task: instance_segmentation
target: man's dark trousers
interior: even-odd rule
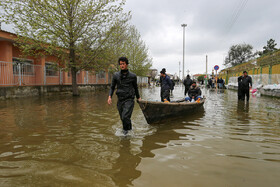
[[[132,99],[128,99],[123,101],[118,101],[117,106],[119,113],[121,119],[123,124],[123,129],[127,131],[127,130],[131,130],[132,128],[131,120],[131,116],[133,111],[134,105],[134,100]]]
[[[242,100],[242,87],[241,82],[238,82],[238,100]],[[245,95],[244,96],[245,98]]]
[[[185,88],[184,95],[186,95],[187,94],[190,87],[191,86],[186,86]]]
[[[242,88],[241,88],[241,100],[243,100],[244,102],[245,98],[245,94],[246,96],[246,100],[249,101],[250,93],[249,94],[249,89],[244,88],[246,89]]]
[[[164,99],[168,99],[166,100],[170,102],[170,90],[161,90],[161,101],[164,102]]]

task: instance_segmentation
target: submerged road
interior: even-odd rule
[[[137,103],[132,116],[133,130],[127,138],[121,135],[121,124],[116,107],[116,97],[113,98],[113,107],[106,104],[108,92],[86,93],[80,97],[64,96],[55,96],[2,100],[0,104],[0,186],[143,186],[271,186],[279,186],[280,180],[280,99],[265,97],[251,97],[249,104],[237,101],[237,92],[228,90],[216,92],[202,89],[203,94],[208,99],[204,105],[204,110],[199,113],[183,116],[176,119],[168,120],[156,125],[148,125]],[[160,100],[158,87],[141,89],[141,98],[151,100]],[[183,88],[176,85],[173,99],[183,98]]]

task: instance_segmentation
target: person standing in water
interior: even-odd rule
[[[112,103],[112,96],[117,85],[117,89],[116,94],[118,98],[117,106],[119,113],[123,126],[123,131],[125,135],[129,132],[127,131],[132,129],[131,116],[133,111],[134,105],[134,100],[136,95],[137,100],[141,101],[141,98],[139,94],[137,82],[137,76],[133,73],[128,70],[128,59],[125,57],[120,57],[118,61],[121,71],[114,73],[108,98],[108,104],[111,105]]]
[[[246,96],[246,100],[249,101],[250,95],[250,90],[252,87],[252,78],[249,76],[248,75],[247,71],[244,71],[243,74],[243,76],[238,77],[238,88],[240,91],[240,100],[245,100],[245,94]]]
[[[186,79],[184,79],[183,83],[185,87],[184,95],[185,95],[189,92],[188,91],[192,84],[192,80],[190,79],[190,75],[187,75]]]

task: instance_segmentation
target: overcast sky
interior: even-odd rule
[[[210,0],[127,0],[125,9],[132,12],[132,24],[136,26],[145,42],[149,48],[151,57],[153,58],[153,68],[160,70],[165,67],[168,73],[179,73],[179,60],[181,64],[182,71],[183,51],[183,29],[180,24],[187,24],[185,31],[185,77],[189,68],[190,74],[205,73],[206,69],[206,55],[208,55],[208,72],[212,71],[214,65],[219,65],[220,69],[224,68],[223,61],[231,45],[243,43],[250,44],[254,47],[254,51],[262,49],[270,38],[274,38],[279,45],[275,46],[279,49],[280,43],[280,24],[279,20],[280,14],[280,0],[275,0]]]
[[[179,74],[179,60],[181,64],[182,71],[183,53],[183,29],[180,24],[187,24],[185,31],[185,77],[189,69],[191,74],[205,73],[206,69],[206,55],[208,55],[208,72],[212,71],[214,65],[220,65],[220,71],[223,67],[223,61],[231,45],[243,43],[250,44],[254,47],[254,51],[262,49],[270,38],[274,38],[279,45],[275,47],[280,48],[280,0],[274,0],[204,0],[127,0],[125,7],[125,11],[131,11],[132,16],[131,23],[136,26],[145,42],[149,48],[150,55],[153,59],[153,68],[160,70],[165,67],[168,73],[175,73]],[[3,24],[1,28],[11,31],[11,28]]]

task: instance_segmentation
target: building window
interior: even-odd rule
[[[105,79],[105,71],[99,71],[97,75],[98,75],[98,79]]]
[[[57,66],[53,63],[51,62],[46,62],[45,65],[46,76],[58,76]]]
[[[19,75],[17,74],[21,73],[23,75],[34,75],[34,67],[33,60],[23,59],[17,58],[13,58],[13,74]]]

